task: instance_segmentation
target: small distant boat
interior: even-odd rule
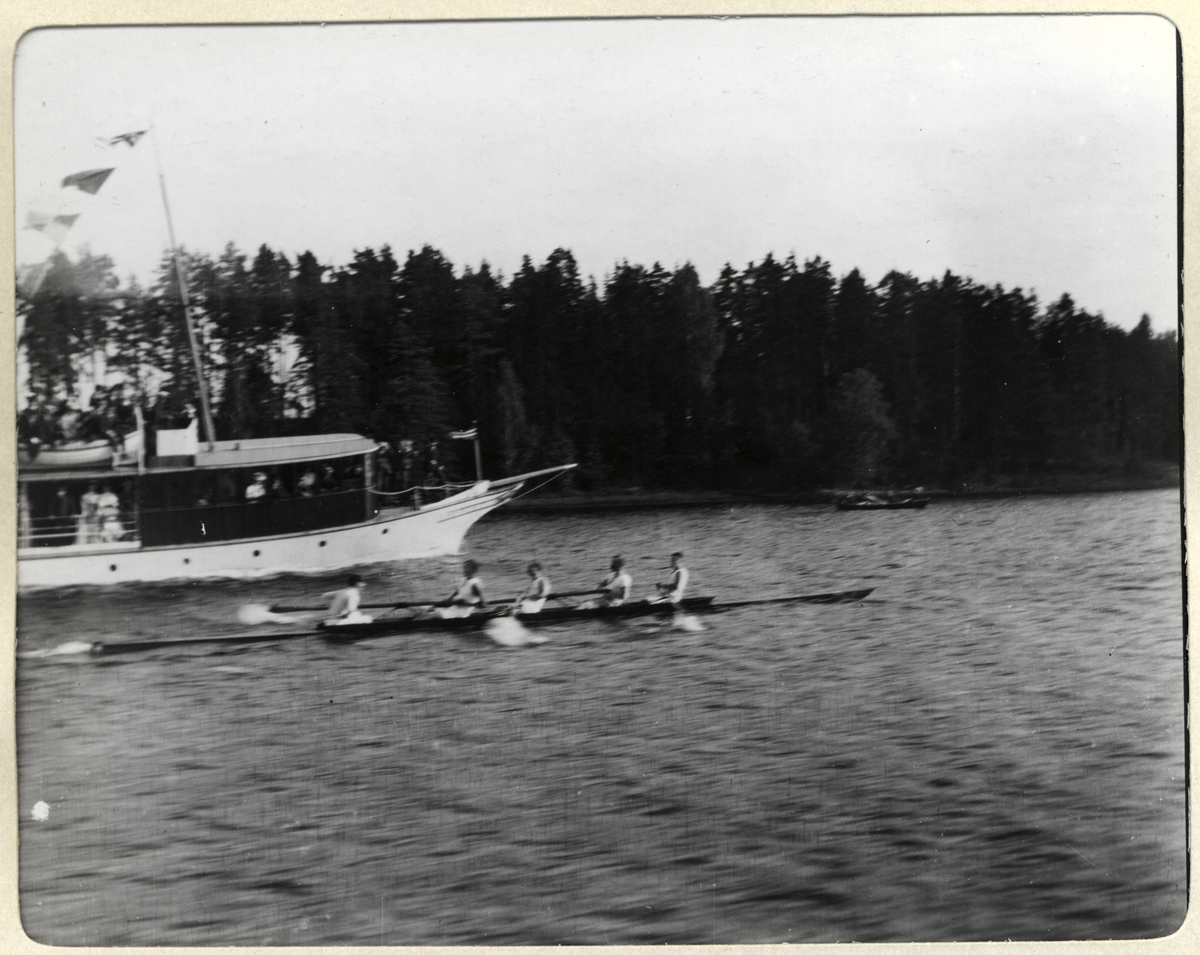
[[[921,509],[927,506],[931,499],[927,497],[910,496],[901,497],[868,493],[861,495],[846,495],[835,499],[835,507],[839,510],[874,510],[897,509]]]

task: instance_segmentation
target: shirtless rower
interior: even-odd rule
[[[447,606],[440,611],[440,615],[444,617],[466,616],[478,610],[486,609],[486,603],[478,573],[480,566],[476,561],[469,559],[463,563],[464,577],[447,602]]]
[[[669,602],[677,611],[681,609],[685,591],[690,577],[689,571],[682,564],[683,552],[673,552],[670,558],[670,573],[666,581],[656,585],[660,595],[658,601]]]
[[[325,595],[331,598],[328,613],[324,621],[328,625],[337,625],[349,623],[362,623],[371,622],[371,618],[358,610],[363,582],[361,577],[352,573],[347,579],[347,586],[342,589]]]
[[[541,563],[534,561],[527,566],[527,573],[530,578],[530,583],[523,594],[516,600],[517,608],[521,614],[530,614],[540,612],[551,592],[551,583],[545,575]]]
[[[631,577],[624,569],[625,561],[619,556],[615,556],[612,561],[610,567],[610,573],[601,584],[600,588],[604,591],[598,601],[598,606],[619,606],[625,603],[629,598],[632,585]]]

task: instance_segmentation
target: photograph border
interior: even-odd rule
[[[698,0],[441,0],[56,0],[11,0],[0,9],[0,29],[7,54],[4,93],[0,100],[6,209],[0,229],[7,265],[0,279],[3,325],[0,335],[0,390],[4,395],[4,427],[0,429],[0,466],[5,470],[0,495],[0,524],[5,545],[0,551],[0,626],[10,639],[0,660],[0,705],[4,722],[0,738],[0,881],[0,954],[154,951],[161,949],[57,948],[32,941],[22,929],[19,905],[15,711],[16,508],[15,253],[16,214],[14,192],[14,73],[17,44],[26,32],[42,27],[100,26],[336,23],[433,20],[454,21],[514,19],[545,19],[873,15],[1156,14],[1171,20],[1179,31],[1181,66],[1179,252],[1180,334],[1183,382],[1183,502],[1190,500],[1198,467],[1191,425],[1196,416],[1197,356],[1185,349],[1185,317],[1200,305],[1200,283],[1188,275],[1200,230],[1196,192],[1200,121],[1189,122],[1200,90],[1200,5],[1191,0],[1104,2],[1049,0],[1001,3],[990,0]],[[1198,886],[1190,849],[1197,835],[1194,794],[1190,785],[1190,759],[1195,730],[1188,718],[1184,768],[1188,779],[1188,914],[1180,930],[1162,939],[1031,943],[985,942],[955,943],[928,942],[855,944],[864,955],[886,955],[903,950],[957,953],[1075,953],[1094,947],[1105,952],[1172,955],[1200,951],[1200,918],[1191,904]],[[673,950],[761,951],[782,945],[688,945],[670,945]],[[1185,654],[1184,704],[1190,703],[1187,688],[1200,672],[1195,659]],[[563,951],[564,947],[499,946],[500,955],[537,951]],[[421,947],[422,951],[485,953],[487,946]],[[835,944],[817,943],[802,946],[816,955],[832,955]],[[245,949],[181,946],[172,950],[212,953]],[[1184,568],[1185,634],[1192,600]],[[343,951],[347,948],[293,947],[294,952]],[[608,951],[643,952],[652,946],[614,946]],[[374,952],[394,950],[384,946],[361,946]],[[1185,518],[1182,538],[1186,549],[1188,524]]]

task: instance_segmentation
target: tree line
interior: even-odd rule
[[[216,258],[198,253],[182,257],[220,440],[349,430],[396,444],[406,439],[425,446],[478,422],[487,474],[499,475],[576,460],[579,486],[783,490],[822,486],[945,485],[960,481],[1034,480],[1053,472],[1125,472],[1179,459],[1180,379],[1175,333],[1152,334],[1148,316],[1128,332],[1081,308],[1067,294],[1043,307],[1033,294],[952,275],[925,281],[893,271],[873,286],[856,269],[838,278],[824,260],[766,257],[739,270],[727,265],[712,286],[704,286],[690,263],[671,270],[621,262],[600,282],[582,277],[571,252],[559,248],[537,266],[527,257],[509,278],[484,265],[460,270],[429,245],[398,261],[390,248],[360,250],[342,267],[322,264],[308,251],[292,259],[263,245],[252,258],[230,245]],[[57,253],[35,297],[18,301],[30,414],[73,404],[99,379],[160,425],[186,421],[198,394],[172,258],[166,255],[150,287],[119,281],[109,258],[84,254],[76,263]],[[465,445],[459,474],[474,471]]]

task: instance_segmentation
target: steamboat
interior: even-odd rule
[[[470,527],[484,515],[512,498],[532,481],[547,480],[575,466],[570,464],[506,478],[447,487],[421,495],[391,495],[376,488],[378,444],[352,433],[202,442],[194,420],[189,428],[157,431],[154,455],[145,455],[142,431],[126,436],[121,448],[68,447],[21,455],[18,477],[18,584],[22,589],[195,578],[267,576],[286,572],[316,573],[376,562],[434,557],[457,553]]]

